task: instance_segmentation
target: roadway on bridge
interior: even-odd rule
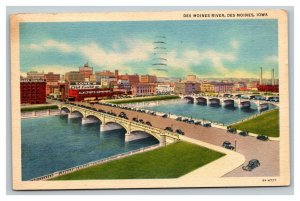
[[[177,121],[173,119],[160,117],[161,116],[155,116],[145,113],[138,112],[110,106],[96,104],[91,107],[98,109],[102,109],[109,112],[113,112],[118,115],[120,112],[124,112],[130,120],[135,117],[139,119],[143,119],[145,123],[147,121],[151,122],[152,126],[162,129],[164,129],[167,127],[172,127],[175,132],[176,129],[180,129],[185,132],[185,136],[215,145],[220,146],[222,145],[224,141],[229,141],[234,144],[236,140],[237,149],[235,150],[245,156],[246,160],[245,165],[249,160],[254,159],[258,159],[262,165],[250,172],[242,170],[242,166],[224,175],[226,177],[238,177],[245,176],[243,177],[272,176],[279,176],[279,141],[262,141],[258,140],[254,137],[244,137],[237,134],[233,134],[227,133],[227,131],[223,129],[211,127],[209,128],[204,127]],[[74,103],[88,106],[92,106],[89,103],[79,102]]]

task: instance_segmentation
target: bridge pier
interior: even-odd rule
[[[82,125],[86,124],[97,123],[98,121],[96,119],[90,118],[82,118]]]
[[[115,130],[123,128],[119,125],[115,124],[101,124],[100,126],[100,130],[101,132]]]
[[[76,113],[68,113],[68,119],[79,118],[81,118],[81,115]]]

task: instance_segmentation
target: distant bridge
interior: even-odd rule
[[[251,103],[256,105],[258,109],[268,108],[269,104],[279,107],[279,102],[274,102],[270,101],[260,100],[246,99],[234,97],[226,97],[208,96],[204,96],[199,94],[196,94],[192,95],[181,95],[179,96],[183,99],[187,99],[189,102],[194,103],[196,102],[200,104],[211,104],[227,106],[233,106],[236,104],[237,106],[242,108],[251,106]]]
[[[179,136],[178,134],[161,129],[150,126],[140,123],[129,120],[104,113],[100,112],[96,110],[86,108],[75,105],[67,104],[58,104],[59,109],[64,111],[68,114],[68,118],[75,118],[82,117],[82,124],[86,124],[91,123],[97,121],[101,122],[100,130],[102,131],[115,130],[113,129],[123,128],[126,130],[125,139],[127,141],[133,138],[135,134],[140,132],[148,134],[155,138],[159,141],[161,145],[163,145],[174,142],[179,141]]]

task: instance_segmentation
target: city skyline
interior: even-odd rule
[[[116,22],[38,23],[21,23],[20,27],[21,69],[21,74],[30,71],[56,72],[62,74],[66,72],[76,70],[81,65],[87,62],[94,67],[94,72],[98,71],[119,69],[121,73],[136,74],[154,74],[160,77],[183,77],[189,74],[194,74],[201,78],[211,77],[220,78],[230,78],[234,77],[245,78],[258,78],[260,66],[264,68],[264,77],[268,78],[268,72],[275,68],[275,77],[278,78],[278,47],[277,20],[216,20],[212,21],[204,20],[202,21],[156,21]],[[163,37],[166,44],[166,71],[157,71],[153,65],[155,44],[157,37]]]

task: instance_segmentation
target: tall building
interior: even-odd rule
[[[189,82],[196,82],[197,80],[197,79],[196,75],[187,75],[186,77],[186,81]]]
[[[43,79],[21,79],[20,82],[20,98],[21,104],[41,104],[46,103],[46,81]]]
[[[30,71],[28,72],[27,73],[27,79],[44,79],[44,74],[45,76],[44,72]]]
[[[156,93],[156,85],[153,83],[137,83],[139,84],[135,84],[131,86],[132,95],[152,95]]]
[[[198,93],[200,90],[200,83],[188,82],[179,82],[175,83],[175,88],[174,90],[176,94],[189,94]]]
[[[59,88],[58,83],[60,79],[60,74],[55,74],[52,72],[48,72],[48,73],[44,75],[44,79],[46,80],[46,94],[48,95],[52,93]]]
[[[140,75],[140,82],[143,83],[156,83],[157,81],[157,77],[154,75]]]
[[[81,73],[77,71],[72,71],[65,73],[65,80],[70,83],[77,82],[83,82],[85,81],[84,74]]]
[[[130,75],[127,74],[123,75],[119,75],[119,79],[124,80],[128,80],[128,81],[130,85],[137,84],[141,81],[140,80],[139,75],[135,74],[136,75]]]
[[[93,67],[90,67],[87,62],[86,64],[83,65],[85,66],[79,67],[79,72],[84,75],[84,78],[88,80],[89,80],[91,74],[92,76],[93,72]]]
[[[221,82],[210,82],[206,83],[201,83],[200,90],[201,88],[201,92],[210,92],[219,93],[230,92],[234,91],[235,87],[234,89],[234,85],[233,83]]]

